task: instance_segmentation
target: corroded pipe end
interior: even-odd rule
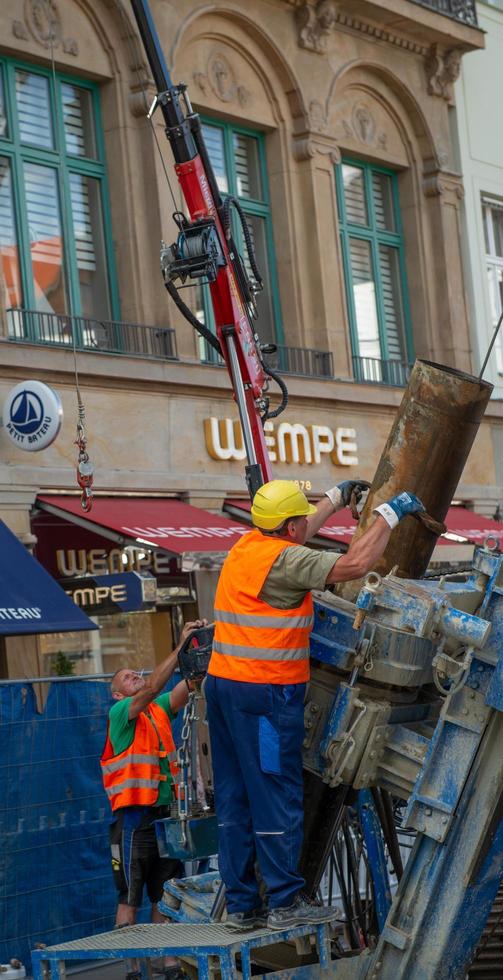
[[[374,520],[373,509],[403,490],[411,491],[421,499],[427,512],[436,521],[442,524],[450,505],[491,394],[493,385],[456,369],[417,359],[378,465],[355,536],[355,541]],[[431,529],[407,516],[394,530],[385,553],[374,568],[381,574],[387,574],[394,565],[398,566],[398,575],[409,578],[419,578],[424,574],[438,538]],[[345,598],[353,601],[359,590],[361,582],[344,583],[337,591]]]

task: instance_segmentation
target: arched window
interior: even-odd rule
[[[264,284],[263,290],[256,295],[259,314],[258,330],[261,341],[282,343],[281,316],[276,274],[263,134],[254,130],[211,120],[203,120],[202,127],[205,142],[220,192],[224,197],[230,194],[238,199],[247,219],[255,249],[257,262]],[[213,316],[208,292],[205,288],[200,294],[198,314],[209,326],[213,328]],[[233,225],[234,240],[240,249],[246,267],[250,272],[247,251],[244,245],[240,221],[236,219]],[[212,359],[212,350],[201,340],[201,359]]]
[[[8,300],[10,334],[18,338],[65,340],[58,332],[56,315],[105,319],[118,318],[119,312],[112,254],[106,172],[97,87],[92,83],[47,70],[42,67],[0,59],[0,253]]]
[[[356,380],[397,385],[407,384],[409,364],[413,359],[413,353],[405,271],[403,234],[401,229],[396,172],[354,160],[344,160],[336,169],[338,206],[353,358],[353,372]]]

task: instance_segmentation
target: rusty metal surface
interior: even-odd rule
[[[374,520],[373,509],[403,490],[412,491],[422,500],[428,514],[438,522],[443,522],[453,497],[492,391],[492,385],[462,372],[427,361],[418,360],[415,364],[409,382],[376,471],[355,537],[356,541]],[[383,576],[395,566],[399,566],[396,574],[402,577],[417,578],[424,574],[437,540],[436,535],[423,524],[407,516],[393,532],[386,551],[374,568]],[[343,584],[338,591],[345,599],[354,600],[361,584],[356,582]]]

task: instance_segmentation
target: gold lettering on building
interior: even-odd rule
[[[87,588],[77,589],[73,591],[67,589],[67,593],[78,606],[82,607],[98,605],[102,603],[107,599],[115,603],[123,602],[127,600],[127,590],[125,585],[121,584],[115,584],[109,587],[105,586],[98,586],[94,588]]]
[[[312,465],[322,463],[325,458],[337,466],[358,466],[358,450],[356,432],[354,428],[338,427],[333,429],[325,425],[304,425],[300,423],[281,422],[277,426],[269,419],[264,426],[265,440],[271,462],[277,462]],[[221,419],[211,417],[204,420],[204,428],[206,448],[211,458],[221,461],[244,460],[246,456],[240,422],[229,418]]]
[[[146,552],[133,548],[125,550],[114,548],[109,552],[99,549],[92,549],[88,551],[84,549],[57,549],[56,554],[56,563],[59,574],[63,577],[75,577],[81,575],[114,574],[133,571],[151,570],[156,575],[169,574],[172,558],[161,552]]]

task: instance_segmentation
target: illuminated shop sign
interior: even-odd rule
[[[328,461],[337,466],[355,466],[359,463],[356,430],[352,428],[338,427],[333,429],[325,425],[306,425],[298,423],[281,422],[277,425],[269,419],[264,426],[265,440],[271,462],[277,462],[312,465]],[[244,460],[246,455],[240,422],[229,418],[219,419],[211,417],[204,420],[205,443],[208,454],[215,460]]]
[[[177,560],[165,553],[132,548],[123,549],[115,548],[108,551],[102,548],[80,549],[57,549],[56,554],[56,560],[58,576],[64,577],[88,574],[92,575],[121,574],[119,573],[150,571],[156,576],[173,574],[177,568]]]
[[[10,390],[3,405],[3,422],[7,436],[18,448],[31,452],[43,450],[52,444],[60,431],[63,415],[62,405],[58,394],[46,384],[35,380],[30,380],[20,383]]]
[[[89,576],[65,580],[63,584],[66,592],[78,606],[84,609],[87,614],[111,612],[126,612],[150,609],[156,604],[157,584],[155,577],[150,576],[142,576],[134,572],[115,575]]]

